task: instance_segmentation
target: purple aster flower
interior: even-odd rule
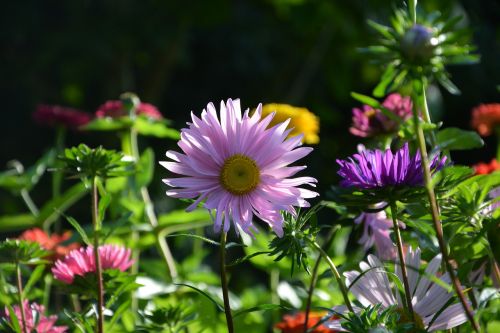
[[[386,134],[395,132],[398,128],[398,123],[384,115],[381,110],[373,108],[364,104],[362,108],[354,108],[352,111],[352,124],[350,131],[352,134],[360,137],[372,137],[381,134]],[[385,108],[403,120],[409,119],[412,115],[412,103],[410,97],[404,97],[396,93],[393,93],[386,97],[386,98],[382,104]]]
[[[356,187],[362,189],[371,189],[382,188],[390,186],[419,186],[423,185],[423,173],[421,165],[421,156],[419,151],[412,157],[409,150],[407,142],[404,146],[394,153],[389,148],[384,152],[380,150],[366,150],[354,155],[346,160],[336,160],[340,167],[338,173],[343,179],[340,184],[345,187]],[[440,169],[445,165],[446,157],[441,158],[437,155],[431,160],[431,170],[435,171]]]

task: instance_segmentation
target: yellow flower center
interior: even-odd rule
[[[414,322],[412,319],[410,314],[405,310],[401,308],[397,308],[399,309],[396,309],[396,312],[400,314],[399,324],[400,323],[413,323],[418,330],[419,331],[421,330],[419,329],[425,329],[425,325],[422,318],[415,312],[414,313]],[[411,332],[417,331],[417,330],[412,330]]]
[[[260,183],[260,171],[255,161],[247,156],[240,154],[235,154],[225,160],[220,175],[220,182],[223,188],[235,195],[243,195],[248,193],[255,189],[255,187]]]

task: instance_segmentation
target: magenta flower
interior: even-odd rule
[[[188,123],[189,127],[182,130],[179,145],[183,153],[168,151],[166,156],[174,161],[160,163],[170,171],[183,176],[178,178],[170,178],[162,180],[168,185],[176,188],[166,192],[169,197],[197,199],[187,210],[195,209],[199,203],[205,200],[204,207],[216,210],[215,221],[215,230],[219,231],[223,225],[224,233],[230,229],[229,218],[246,233],[251,233],[253,214],[270,225],[279,237],[283,235],[281,210],[296,214],[294,206],[305,207],[310,206],[305,199],[316,197],[318,193],[298,187],[302,185],[315,185],[316,179],[309,177],[288,178],[303,170],[305,166],[288,167],[288,165],[309,154],[313,148],[301,147],[302,134],[286,139],[290,131],[286,129],[289,121],[267,128],[273,117],[273,113],[261,120],[261,104],[250,117],[248,108],[242,116],[239,100],[233,101],[229,99],[226,104],[221,101],[220,120],[213,104],[209,103],[201,115],[201,119],[192,114],[192,123]]]
[[[127,116],[127,112],[124,110],[122,101],[116,100],[112,100],[106,102],[100,106],[96,112],[96,116],[99,118],[109,117],[113,118],[117,118]],[[137,115],[144,115],[150,118],[157,120],[164,118],[161,113],[154,105],[147,103],[143,103],[141,102],[137,108]]]
[[[90,246],[86,248],[81,248],[71,251],[64,259],[56,261],[52,271],[56,279],[68,284],[73,282],[75,275],[83,276],[88,273],[92,273],[96,271],[96,267],[94,257],[93,247]],[[126,248],[114,245],[104,245],[99,247],[99,254],[101,262],[101,266],[103,270],[110,269],[118,269],[121,271],[125,271],[133,264],[133,260],[130,259],[131,254],[131,250]]]
[[[365,105],[360,109],[355,107],[352,111],[352,125],[349,131],[354,135],[362,137],[372,137],[381,134],[386,134],[395,132],[398,128],[398,124],[395,120],[390,119],[379,110],[366,105]],[[386,98],[382,105],[391,112],[403,120],[409,119],[412,115],[412,103],[410,97],[404,97],[396,93],[393,93],[386,97]]]
[[[384,152],[380,150],[366,150],[354,155],[346,160],[336,160],[340,167],[338,173],[343,179],[340,184],[345,187],[356,187],[362,189],[369,189],[382,188],[390,186],[419,186],[423,185],[423,173],[421,163],[421,157],[419,151],[411,158],[407,142],[404,146],[394,153],[389,148]],[[440,169],[445,165],[446,157],[440,158],[436,154],[431,163],[431,170],[435,171]]]
[[[77,129],[91,121],[92,117],[91,114],[74,109],[55,105],[38,105],[36,110],[33,114],[33,119],[38,123],[43,125],[52,126],[62,126],[66,128],[73,129]]]
[[[28,333],[36,332],[39,333],[65,333],[69,329],[65,326],[55,326],[57,319],[57,315],[52,315],[48,317],[44,316],[45,311],[44,307],[35,303],[30,304],[26,299],[23,303],[24,313],[25,313],[26,329],[24,327],[22,320],[21,311],[19,305],[15,305],[12,307],[17,318],[22,332],[26,331]],[[5,312],[5,317],[8,321],[12,321],[11,315],[8,309],[6,307]]]

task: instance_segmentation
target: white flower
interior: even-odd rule
[[[420,256],[420,248],[413,251],[410,246],[406,255],[409,287],[412,295],[412,303],[415,314],[416,325],[429,331],[450,329],[463,323],[468,320],[460,302],[447,307],[434,319],[437,313],[446,306],[447,302],[454,296],[453,292],[447,290],[438,284],[432,282],[428,277],[436,275],[441,263],[441,254],[434,257],[426,267],[424,275],[420,276],[419,272],[421,263]],[[383,265],[377,257],[369,254],[367,262],[360,262],[360,268],[364,274],[358,278],[361,273],[357,271],[344,272],[346,283],[361,304],[365,307],[380,304],[383,309],[394,305],[402,309],[404,303],[397,291],[393,290],[394,286],[390,282],[386,271]],[[440,278],[444,283],[449,284],[451,281],[447,273]],[[395,272],[402,281],[399,263],[395,264]],[[338,322],[332,321],[331,327],[338,327]],[[335,311],[342,311],[339,306]]]

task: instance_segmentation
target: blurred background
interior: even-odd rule
[[[32,1],[5,2],[1,14],[0,90],[2,105],[0,169],[4,169],[8,160],[17,159],[26,165],[32,164],[55,140],[51,129],[38,126],[32,119],[32,113],[39,102],[73,107],[92,113],[106,100],[115,99],[124,91],[134,91],[145,101],[156,105],[178,130],[183,127],[191,110],[199,113],[209,100],[217,103],[226,98],[241,98],[243,106],[253,108],[260,102],[277,102],[306,107],[319,116],[321,122],[320,143],[315,152],[308,157],[309,172],[320,180],[319,192],[324,194],[330,185],[337,182],[335,159],[352,153],[359,140],[348,132],[352,107],[360,104],[350,97],[350,91],[370,94],[382,72],[356,49],[375,42],[375,34],[366,23],[367,18],[387,24],[393,8],[401,2],[376,0],[333,1],[329,0],[263,0],[161,1],[157,0],[75,1]],[[439,0],[419,1],[420,9],[445,11],[464,16],[463,23],[473,29],[473,40],[482,58],[480,65],[453,67],[449,69],[457,86],[463,91],[461,96],[453,96],[437,87],[431,87],[429,95],[432,112],[449,126],[469,127],[470,109],[480,103],[499,102],[500,66],[500,3],[496,0],[469,1]],[[108,148],[119,148],[118,139],[106,133],[74,133],[69,134],[69,144],[84,142],[92,146],[102,144]],[[467,164],[493,158],[492,138],[483,149],[454,156],[457,161]],[[24,209],[21,201],[3,192],[0,196],[2,214]],[[152,139],[142,139],[141,145],[153,145],[159,160],[175,142]],[[158,181],[151,186],[154,197],[163,201],[164,186]],[[41,185],[33,195],[35,200],[42,200],[50,192]],[[165,177],[166,171],[158,169],[155,176],[159,179]]]

